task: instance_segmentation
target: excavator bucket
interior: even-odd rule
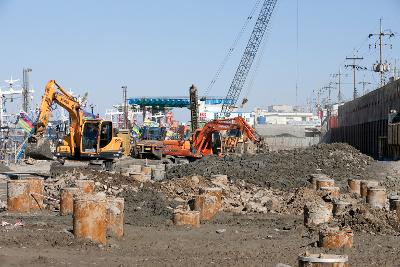
[[[35,141],[37,142],[28,142],[25,152],[25,155],[34,159],[41,160],[53,160],[54,156],[51,150],[51,146],[50,141],[46,138],[41,138],[37,140]]]

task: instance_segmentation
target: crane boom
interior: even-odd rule
[[[234,108],[237,102],[251,67],[259,48],[262,41],[265,33],[270,21],[272,14],[278,0],[265,0],[262,7],[256,23],[249,40],[243,55],[232,82],[227,95],[224,100],[222,108],[222,112],[225,116],[229,116],[230,113]]]

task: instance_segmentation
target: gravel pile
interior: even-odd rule
[[[181,165],[176,166],[168,170],[167,176],[170,178],[196,175],[209,176],[213,174],[226,174],[231,179],[238,179],[255,184],[267,187],[284,190],[289,190],[307,185],[307,179],[308,175],[319,171],[328,175],[335,179],[339,186],[344,186],[348,178],[355,177],[361,177],[365,179],[371,178],[366,170],[368,166],[373,160],[347,144],[323,144],[304,149],[300,149],[267,153],[254,155],[232,156],[227,156],[224,158],[212,157],[206,157],[191,164]]]

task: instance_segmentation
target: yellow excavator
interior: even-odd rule
[[[122,139],[115,136],[112,122],[99,119],[85,119],[83,111],[78,100],[69,93],[54,80],[50,80],[46,85],[44,94],[41,101],[38,119],[35,124],[32,136],[28,139],[28,143],[25,154],[34,159],[51,159],[55,156],[62,164],[66,158],[81,160],[92,160],[98,164],[104,164],[105,169],[110,170],[114,168],[115,159],[122,157]],[[64,138],[59,140],[55,152],[54,156],[50,149],[50,141],[44,136],[48,125],[52,110],[52,104],[56,104],[68,111],[70,119],[70,126]]]

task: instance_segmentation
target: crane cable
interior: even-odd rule
[[[247,85],[246,91],[245,92],[243,96],[242,102],[239,108],[243,108],[248,102],[248,97],[250,96],[251,92],[254,87],[254,83],[259,73],[259,70],[262,60],[264,57],[265,52],[267,44],[267,40],[270,35],[271,30],[272,26],[272,23],[267,26],[267,27],[265,36],[263,40],[262,40],[260,53],[257,56],[256,62],[253,70],[252,71],[250,79]]]
[[[264,38],[263,42],[262,40],[261,50],[257,58],[255,66],[251,74],[251,77],[248,83],[246,91],[242,100],[241,107],[242,109],[247,102],[248,102],[248,98],[254,86],[254,83],[258,75],[260,66],[265,53],[267,41],[267,38]],[[267,33],[267,37],[271,27],[271,26],[268,26]]]
[[[238,44],[240,40],[247,28],[249,23],[253,18],[254,14],[257,10],[261,2],[261,0],[257,0],[254,6],[242,27],[231,46],[228,51],[228,52],[219,66],[216,73],[205,91],[204,95],[202,99],[206,98],[218,79],[219,79],[224,68],[231,57]]]

